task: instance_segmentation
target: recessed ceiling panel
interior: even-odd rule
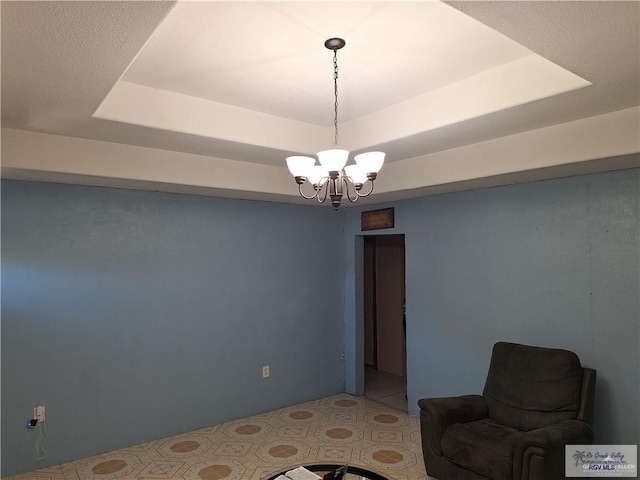
[[[529,50],[451,7],[437,1],[417,2],[187,2],[178,3],[156,30],[123,77],[125,81],[322,126],[331,126],[333,118],[333,75],[332,52],[323,47],[324,40],[337,35],[344,38],[348,45],[338,52],[339,69],[340,118],[345,121],[363,116],[394,104],[531,54]]]

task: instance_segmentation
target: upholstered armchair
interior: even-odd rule
[[[564,478],[564,446],[568,444],[590,444],[593,440],[592,424],[596,370],[582,367],[577,356],[570,351],[499,342],[495,344],[483,395],[423,399],[419,399],[422,445],[428,477],[444,480],[547,480]]]

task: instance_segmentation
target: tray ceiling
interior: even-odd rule
[[[371,203],[433,193],[631,167],[638,165],[639,27],[639,2],[138,2],[15,2],[2,2],[2,85],[3,173],[4,177],[172,191],[300,203],[295,184],[283,164],[288,154],[312,154],[333,145],[333,53],[323,47],[324,40],[335,35],[346,39],[347,46],[338,52],[341,147],[357,152],[376,148],[388,152]]]

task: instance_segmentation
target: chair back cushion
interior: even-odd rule
[[[494,346],[488,375],[483,393],[487,401],[489,417],[500,423],[522,431],[529,431],[576,417],[580,406],[580,395],[583,373],[579,358],[571,351],[529,346],[503,342],[498,342]]]

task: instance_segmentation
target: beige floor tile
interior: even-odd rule
[[[96,480],[100,479],[163,480],[263,480],[277,471],[308,463],[349,463],[376,471],[392,480],[417,480],[426,479],[420,444],[419,420],[406,415],[406,401],[403,393],[403,379],[385,374],[375,374],[385,380],[376,384],[386,395],[378,401],[368,396],[362,397],[340,394],[165,438],[87,458],[14,477],[7,477],[2,480]],[[367,389],[375,396],[375,389]]]

